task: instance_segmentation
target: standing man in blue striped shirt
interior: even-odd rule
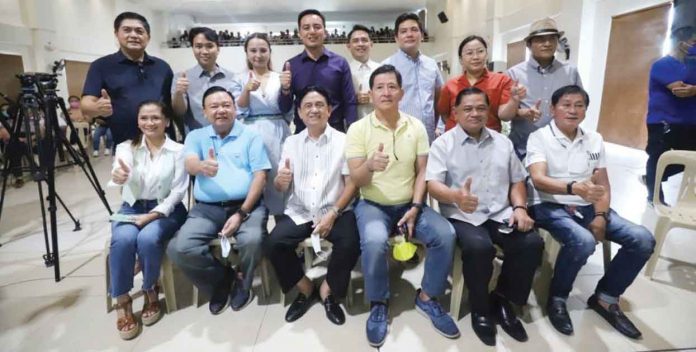
[[[425,125],[430,144],[436,137],[435,130],[440,118],[433,106],[438,99],[440,91],[444,82],[435,60],[420,53],[419,49],[423,34],[423,26],[418,16],[413,13],[403,13],[395,20],[395,39],[400,49],[381,63],[395,66],[403,78],[402,86],[404,94],[399,106],[399,111],[418,118]]]

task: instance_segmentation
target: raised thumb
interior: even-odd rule
[[[472,179],[469,175],[469,178],[468,176],[462,185],[461,184],[461,189],[468,194],[470,194],[472,181]]]
[[[130,171],[130,169],[121,158],[118,158],[118,162],[120,166],[120,167],[123,171],[128,172]]]
[[[383,152],[384,150],[384,144],[382,143],[380,143],[378,147],[378,151],[377,149],[378,152]]]
[[[283,71],[290,71],[291,69],[290,64],[287,60],[284,65]]]
[[[536,102],[534,108],[535,106],[535,109],[539,110],[540,108],[541,103],[541,99],[538,99]]]
[[[285,168],[290,169],[291,165],[290,167],[290,160],[291,159],[287,158],[285,160]]]
[[[110,101],[110,97],[109,95],[105,89],[101,89],[101,98],[105,99],[109,99]]]
[[[215,155],[215,151],[213,147],[212,146],[209,150],[209,151],[208,155],[209,159],[215,160],[216,159]]]
[[[186,72],[184,71],[185,72],[181,72],[180,77],[181,78],[186,78]]]
[[[590,179],[591,182],[595,184],[598,184],[597,179],[599,171],[598,169],[594,169],[593,173]]]

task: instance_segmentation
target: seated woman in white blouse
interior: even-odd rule
[[[157,281],[159,276],[161,260],[166,243],[185,221],[186,213],[182,200],[188,185],[188,174],[184,171],[183,146],[166,137],[165,130],[171,122],[163,113],[164,107],[159,101],[145,101],[138,108],[138,126],[140,133],[135,139],[126,141],[117,146],[112,171],[111,186],[122,185],[122,195],[123,203],[118,213],[119,218],[112,223],[112,233],[109,262],[111,295],[117,299],[118,317],[117,326],[120,336],[124,339],[131,339],[138,335],[141,328],[132,311],[132,299],[128,293],[133,286],[133,270],[137,256],[142,266],[145,303],[142,312],[143,325],[151,325],[158,321],[162,314],[159,304]]]

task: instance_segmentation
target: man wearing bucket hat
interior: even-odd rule
[[[528,336],[521,322],[517,319],[511,303],[522,306],[526,304],[530,292],[535,271],[539,263],[544,243],[533,229],[534,222],[527,213],[526,171],[515,154],[511,141],[498,132],[485,127],[488,116],[489,102],[485,92],[473,86],[462,90],[456,97],[454,109],[458,125],[451,129],[433,142],[429,154],[426,177],[430,194],[439,201],[441,212],[454,226],[458,243],[462,249],[463,273],[469,292],[472,326],[475,333],[486,345],[496,345],[496,320],[507,333],[518,341],[526,341]],[[494,292],[489,293],[488,287],[493,271],[493,261],[496,251],[494,245],[500,246],[506,255]]]
[[[547,125],[552,118],[550,112],[550,101],[552,93],[563,86],[572,85],[582,86],[581,80],[576,67],[568,63],[561,62],[555,59],[555,54],[559,40],[565,32],[558,30],[556,23],[552,18],[545,18],[532,23],[529,34],[524,40],[531,53],[529,60],[518,64],[509,69],[507,73],[513,80],[526,87],[526,97],[521,101],[517,116],[511,121],[511,130],[509,136],[520,159],[525,158],[527,140],[530,133],[541,127]]]

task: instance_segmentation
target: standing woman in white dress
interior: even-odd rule
[[[262,136],[272,168],[267,178],[272,181],[277,174],[282,145],[286,138],[290,133],[289,124],[293,118],[292,113],[283,115],[278,104],[278,96],[280,92],[280,74],[271,70],[271,63],[270,59],[271,49],[269,41],[264,33],[255,33],[247,37],[244,46],[247,58],[247,70],[237,74],[231,89],[238,107],[238,119],[243,121],[245,125],[255,130]],[[283,214],[286,200],[284,194],[275,190],[272,182],[267,182],[263,195],[264,203],[272,216],[278,216]]]

